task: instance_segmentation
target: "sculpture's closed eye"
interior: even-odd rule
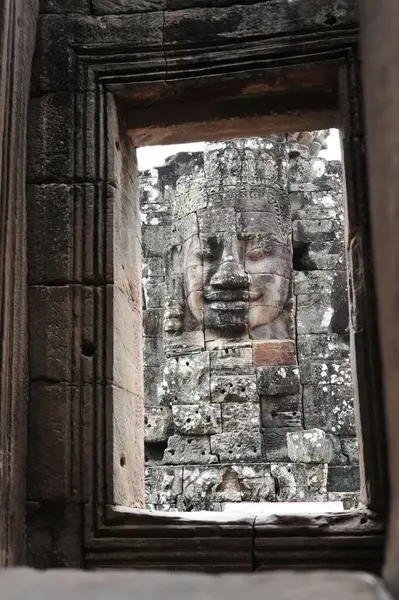
[[[256,248],[250,251],[247,255],[247,259],[251,260],[252,261],[257,261],[261,260],[265,258],[265,254],[262,249],[258,248]]]

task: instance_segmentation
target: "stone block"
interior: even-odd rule
[[[158,278],[143,278],[144,307],[145,310],[150,309],[156,309],[165,308],[165,282]]]
[[[294,288],[295,295],[327,295],[332,293],[335,271],[295,271]]]
[[[173,422],[171,410],[166,407],[153,407],[149,406],[145,408],[144,425],[144,442],[159,442],[168,440],[169,436],[173,434]]]
[[[90,14],[90,0],[69,0],[66,2],[63,0],[40,0],[40,13],[75,13]]]
[[[29,183],[55,182],[69,182],[73,180],[74,174],[74,159],[73,155],[74,143],[74,95],[66,92],[54,93],[32,98],[30,102],[28,120],[29,126],[27,142],[28,144],[27,179]]]
[[[342,169],[340,161],[331,161],[323,158],[319,158],[308,160],[301,156],[290,162],[289,177],[289,189],[292,193],[300,191],[304,192],[327,191],[338,193],[342,190],[343,181],[342,178]]]
[[[285,207],[288,211],[288,204],[290,199],[287,194],[286,190],[282,187],[280,188],[276,188],[266,184],[261,185],[246,185],[240,186],[238,190],[234,187],[236,200],[235,205],[237,211],[246,212],[266,212],[270,211],[270,206],[275,205]]]
[[[298,367],[294,366],[266,366],[262,367],[257,367],[256,371],[257,379],[257,387],[259,395],[291,395],[298,394],[300,390],[299,371]]]
[[[303,243],[307,244],[317,242],[332,242],[343,239],[344,234],[342,224],[340,221],[325,219],[309,220],[298,220],[293,222],[293,240],[294,244]]]
[[[322,502],[327,500],[327,482],[328,466],[325,464],[296,464],[288,463],[284,464],[272,463],[270,467],[272,476],[275,480],[276,484],[277,496],[279,501],[303,501]]]
[[[274,428],[265,428],[263,431],[263,446],[267,461],[272,462],[289,462],[288,447],[287,439],[288,433],[296,430],[289,427],[278,427]]]
[[[192,404],[188,405],[176,405],[172,407],[173,421],[175,432],[181,435],[186,435],[197,436],[214,434],[222,432],[221,415],[221,409],[219,405],[201,404]]]
[[[173,405],[176,404],[195,404],[206,403],[210,401],[209,352],[201,352],[199,353],[168,358],[165,362],[165,366],[163,372],[163,377],[160,388],[160,395],[161,403]]]
[[[73,297],[73,286],[36,286],[29,288],[28,292],[29,312],[29,356],[30,376],[32,380],[42,380],[56,382],[70,382],[74,375],[71,371],[71,340]]]
[[[309,244],[307,250],[308,269],[319,270],[342,271],[346,271],[344,240],[338,239],[333,242],[315,241]]]
[[[332,306],[331,295],[327,293],[323,294],[309,294],[297,296],[297,328],[298,334],[326,333],[331,332],[331,327],[334,315],[334,309]]]
[[[305,425],[307,428],[322,427],[325,431],[335,435],[350,436],[356,434],[353,400],[350,390],[344,388],[340,385],[306,385],[303,389],[303,398]]]
[[[107,285],[107,300],[114,309],[107,314],[107,327],[113,332],[112,339],[113,346],[108,355],[107,374],[107,381],[116,385],[123,389],[128,390],[134,394],[143,395],[143,343],[141,314],[136,310],[129,290],[112,285]]]
[[[163,16],[161,11],[156,13],[124,15],[110,15],[106,20],[106,35],[104,35],[104,19],[96,19],[89,15],[73,13],[67,14],[43,14],[40,20],[40,28],[34,63],[33,77],[33,89],[35,93],[62,90],[85,89],[93,84],[83,77],[76,79],[76,72],[73,60],[76,47],[81,47],[88,43],[88,37],[93,45],[100,46],[106,44],[123,51],[134,38],[136,47],[152,47],[154,53],[153,57],[155,61],[160,61],[162,54],[162,30]],[[76,6],[77,0],[73,0]],[[73,122],[65,119],[69,123]]]
[[[142,397],[116,386],[107,386],[106,403],[113,417],[107,421],[107,446],[112,452],[107,453],[108,464],[106,466],[110,479],[106,489],[106,502],[113,505],[128,506],[136,508],[144,508],[144,472],[143,468],[145,456],[144,449],[144,405]]]
[[[159,511],[158,505],[174,504],[183,491],[183,467],[159,466],[161,467],[145,467],[145,496],[146,504],[156,504]]]
[[[151,277],[164,277],[165,273],[164,257],[156,256],[148,256],[148,257],[143,254],[142,259],[142,278]]]
[[[171,209],[173,217],[178,219],[196,211],[206,208],[207,200],[205,186],[205,178],[203,174],[200,170],[196,171],[194,168],[194,171],[181,176],[178,180],[176,185],[175,192],[171,200]]]
[[[256,366],[274,366],[295,365],[297,361],[295,343],[290,340],[277,341],[271,340],[264,342],[257,341],[253,343],[253,361]]]
[[[51,282],[70,282],[73,277],[73,195],[73,185],[63,185],[51,184],[49,185],[33,185],[27,186],[27,209],[28,231],[28,268],[29,284],[41,284]]]
[[[262,234],[266,231],[269,232],[274,232],[271,238],[281,243],[285,243],[289,240],[291,232],[288,228],[288,221],[278,220],[275,213],[276,212],[237,212],[237,230],[244,236],[252,236]]]
[[[250,434],[259,434],[260,428],[260,413],[258,403],[228,402],[221,404],[223,433],[235,433],[240,435],[244,432],[248,432]]]
[[[343,205],[343,195],[342,191],[335,192],[333,191],[315,191],[311,192],[291,192],[289,196],[291,203],[292,216],[293,220],[302,220],[335,219],[341,221],[343,227],[344,214]]]
[[[260,400],[261,416],[261,423],[263,428],[272,428],[283,427],[293,428],[302,426],[302,401],[299,395],[275,396],[261,396]]]
[[[206,236],[213,235],[217,236],[221,233],[227,233],[230,235],[236,235],[236,212],[234,207],[225,207],[220,209],[212,207],[212,210],[206,209],[197,212],[199,229],[202,235]]]
[[[199,227],[197,213],[191,213],[186,215],[179,219],[174,221],[172,229],[174,235],[176,239],[177,244],[182,244],[193,236],[199,234]]]
[[[166,464],[210,464],[218,462],[218,458],[211,448],[209,437],[201,437],[173,435],[169,438],[167,447],[164,454],[164,458],[163,462]]]
[[[304,431],[290,432],[287,433],[287,444],[289,460],[293,462],[306,463],[328,463],[330,458],[330,447],[328,438],[323,430],[314,428],[316,429],[309,429]]]
[[[201,510],[208,510],[213,509],[215,502],[238,502],[242,500],[241,485],[241,481],[235,467],[230,465],[225,467],[185,467],[184,471],[183,488],[184,489],[181,508],[186,511]]]
[[[16,586],[20,591],[13,592],[9,595],[2,582],[2,596],[7,600],[11,597],[17,598],[28,594],[33,595],[38,593],[43,600],[47,600],[55,595],[59,595],[59,582],[56,577],[52,585],[45,582],[42,589],[39,593],[40,583],[34,584],[31,579],[43,569],[53,573],[60,569],[75,572],[81,568],[84,562],[82,540],[84,529],[84,522],[83,507],[81,503],[65,502],[57,498],[57,502],[28,502],[26,508],[26,520],[24,524],[26,528],[26,560],[28,565],[34,565],[37,571],[30,571],[26,570],[23,579],[26,585],[26,591],[21,590],[21,568],[15,569],[18,573],[16,580]],[[65,592],[72,597],[74,593],[71,588],[71,592]],[[6,569],[11,573],[14,569]],[[76,590],[75,584],[71,586]]]
[[[157,258],[155,257],[164,258],[165,250],[170,244],[171,234],[171,227],[166,225],[154,227],[149,225],[142,225],[142,249],[143,255],[148,261],[148,258]]]
[[[298,334],[296,342],[299,361],[304,362],[311,360],[314,361],[333,361],[340,363],[349,359],[350,352],[348,336],[344,337],[336,334]]]
[[[256,380],[256,376],[252,375],[246,376],[242,375],[236,376],[216,376],[212,374],[211,383],[211,402],[240,402],[247,403],[252,402],[257,403],[259,398],[257,391]]]
[[[329,466],[328,471],[328,477],[327,486],[328,492],[358,492],[360,489],[360,474],[359,467],[355,465],[349,466]]]
[[[163,337],[145,337],[143,341],[143,356],[144,366],[159,366],[162,364],[164,353],[164,342]]]
[[[359,464],[359,452],[357,439],[354,437],[349,437],[347,438],[341,438],[342,453],[346,457],[348,464]]]
[[[275,490],[274,481],[270,474],[270,466],[263,464],[254,464],[242,465],[234,464],[205,467],[184,467],[184,473],[182,502],[179,507],[183,510],[218,510],[214,507],[219,503],[244,501],[251,502],[260,502],[273,501],[275,497]]]
[[[143,311],[143,330],[145,336],[154,337],[161,336],[163,331],[164,323],[164,309],[160,308],[153,308]]]
[[[71,500],[71,486],[69,465],[71,449],[70,445],[71,411],[71,403],[76,396],[68,385],[32,382],[30,386],[30,401],[28,419],[28,479],[27,486],[28,500]]]
[[[162,368],[159,366],[147,366],[147,365],[143,367],[144,389],[144,402],[146,407],[159,407],[160,403],[160,386],[162,379]]]
[[[241,482],[242,496],[242,502],[272,502],[276,500],[275,487],[275,481],[268,471],[268,467],[263,467],[264,474],[259,473],[257,477],[243,477]]]
[[[216,376],[233,375],[249,375],[254,373],[252,358],[252,350],[251,346],[237,346],[233,347],[220,349],[213,349],[210,353],[210,366],[212,373],[212,377]]]
[[[301,380],[302,384],[308,384],[312,385],[316,384],[321,387],[327,385],[342,386],[349,391],[352,386],[352,374],[350,360],[348,358],[340,361],[326,360],[327,361],[319,360],[312,361],[308,359],[304,361],[301,368]]]
[[[259,462],[262,460],[261,445],[261,436],[259,431],[251,431],[243,430],[238,436],[236,432],[232,433],[223,433],[210,436],[212,453],[218,456],[221,463],[232,462]]]

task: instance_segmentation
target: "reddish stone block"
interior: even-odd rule
[[[297,364],[297,360],[295,344],[292,340],[286,340],[284,341],[269,341],[255,342],[253,346],[253,352],[254,364],[258,366],[273,365],[293,365]]]

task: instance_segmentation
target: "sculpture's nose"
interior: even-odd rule
[[[224,289],[246,289],[248,285],[248,277],[244,270],[243,265],[232,257],[226,259],[220,264],[218,269],[211,278],[210,283],[213,287]]]

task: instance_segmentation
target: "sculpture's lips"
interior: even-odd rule
[[[242,302],[248,302],[250,298],[249,292],[246,290],[208,290],[210,291],[205,291],[204,298],[206,302],[223,302],[227,303]]]
[[[248,311],[249,303],[244,301],[240,301],[218,302],[214,301],[209,304],[209,308],[215,311],[226,312],[239,311],[243,312],[244,311]]]

